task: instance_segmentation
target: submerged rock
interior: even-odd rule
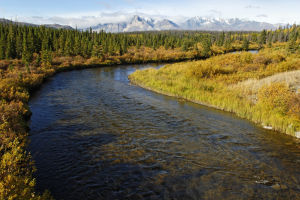
[[[271,187],[275,190],[283,190],[287,189],[287,186],[286,185],[275,183],[277,184],[272,185]]]

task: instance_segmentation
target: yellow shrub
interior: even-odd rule
[[[293,98],[293,94],[289,89],[287,85],[282,83],[272,83],[272,84],[265,86],[264,86],[259,90],[258,95],[258,103],[261,104],[267,108],[265,109],[271,110],[275,110],[282,114],[286,114],[288,112],[289,108],[289,104]]]

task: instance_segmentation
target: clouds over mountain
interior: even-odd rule
[[[30,17],[20,17],[17,19],[12,19],[15,21],[25,21],[30,23],[41,24],[60,24],[72,26],[74,29],[75,27],[82,28],[86,28],[91,26],[95,26],[99,24],[116,23],[128,22],[136,15],[137,15],[146,19],[150,18],[156,20],[157,20],[169,17],[162,15],[148,14],[137,12],[127,12],[120,11],[116,12],[105,12],[97,13],[99,12],[91,13],[92,12],[86,13],[81,13],[71,14],[63,16],[45,17],[34,16]],[[186,17],[171,17],[171,20],[175,20],[180,22],[186,19]]]
[[[260,31],[264,29],[275,29],[277,26],[269,23],[238,19],[219,19],[213,18],[195,17],[188,19],[182,23],[177,24],[171,20],[165,19],[160,19],[156,20],[151,18],[144,18],[136,15],[131,19],[121,23],[110,23],[100,24],[91,27],[95,31],[118,32],[127,32],[144,31],[167,30],[199,30],[222,31]]]
[[[76,15],[49,17],[50,18],[36,16],[32,17],[26,17],[17,21],[24,21],[37,24],[58,24],[72,26],[73,28],[77,27],[79,29],[87,29],[91,26],[94,31],[99,31],[103,30],[107,32],[125,32],[142,31],[165,30],[198,30],[227,31],[231,30],[238,31],[244,30],[257,31],[264,29],[273,29],[278,27],[269,23],[259,22],[251,20],[241,19],[236,18],[232,19],[227,19],[211,17],[193,17],[189,18],[185,17],[171,17],[160,15],[152,15],[136,12],[132,13],[124,12],[116,12],[112,13],[106,13],[96,14],[88,13],[91,15],[85,15],[81,13],[82,17],[76,17]],[[256,17],[264,20],[267,16],[265,15],[260,15]],[[214,14],[220,11],[214,10]]]

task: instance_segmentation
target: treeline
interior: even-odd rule
[[[21,59],[26,63],[30,63],[34,58],[44,63],[50,62],[52,57],[67,56],[81,56],[85,58],[96,57],[105,59],[106,56],[122,55],[127,53],[128,49],[133,47],[138,49],[142,46],[155,49],[162,47],[169,49],[179,48],[183,51],[193,50],[202,51],[204,56],[209,54],[213,45],[223,47],[227,50],[231,50],[234,43],[242,42],[242,48],[247,50],[250,43],[257,44],[260,48],[265,44],[271,45],[276,42],[296,41],[299,37],[299,27],[294,26],[290,29],[286,28],[280,28],[276,31],[248,32],[211,32],[179,31],[150,32],[132,33],[120,33],[116,34],[103,32],[97,33],[90,30],[85,32],[76,30],[52,29],[53,28],[24,26],[13,24],[6,24],[4,23],[0,25],[0,59]],[[203,47],[199,50],[199,44]]]

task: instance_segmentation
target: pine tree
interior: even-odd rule
[[[260,39],[259,44],[261,48],[264,44],[266,44],[267,35],[266,30],[263,30],[260,35]]]
[[[22,57],[23,45],[23,39],[21,33],[22,32],[18,32],[17,36],[16,37],[16,48],[15,46],[16,50],[16,56],[18,59]]]
[[[79,49],[81,49],[81,45],[79,36],[77,34],[75,37],[74,44],[75,42],[74,47],[74,55],[80,55],[81,50]]]
[[[48,50],[44,49],[43,51],[42,49],[41,56],[41,62],[43,67],[47,67],[51,66],[52,58],[51,52]]]
[[[15,50],[14,35],[13,25],[11,23],[9,26],[9,32],[7,38],[8,38],[7,41],[7,45],[5,55],[6,55],[6,59],[16,58],[15,57]]]
[[[64,33],[61,33],[59,37],[59,47],[58,51],[59,55],[64,55],[65,47],[65,37]]]
[[[128,51],[128,47],[127,40],[125,39],[123,39],[122,44],[122,49],[123,53],[127,53]]]
[[[183,41],[182,47],[182,51],[188,51],[189,46],[188,41],[184,40],[186,41]]]
[[[209,38],[205,38],[202,43],[203,51],[201,52],[201,56],[205,57],[209,57],[211,54],[211,42]]]
[[[0,59],[4,59],[5,57],[6,42],[4,33],[0,33],[1,34],[0,39]]]
[[[297,38],[298,32],[293,32],[291,35],[290,39],[287,45],[288,50],[293,53],[296,53],[294,52],[298,49],[296,41],[297,41]]]
[[[104,56],[103,51],[103,47],[101,45],[97,44],[95,44],[94,46],[93,44],[92,57],[100,58],[102,61],[102,59]]]
[[[71,56],[73,55],[73,42],[70,34],[69,33],[66,39],[64,51],[64,55]]]
[[[31,57],[34,52],[38,52],[40,51],[35,51],[36,48],[39,48],[37,47],[35,47],[35,45],[33,33],[31,29],[28,31],[27,40],[27,47],[28,51],[31,55]]]
[[[140,49],[141,45],[141,42],[139,38],[137,39],[136,48],[139,49]]]
[[[32,55],[28,48],[27,37],[27,36],[25,33],[23,36],[23,43],[22,47],[23,45],[22,54],[22,59],[25,64],[29,64],[30,63],[32,59]]]
[[[246,51],[249,49],[249,40],[245,37],[244,36],[242,47],[243,50]]]

